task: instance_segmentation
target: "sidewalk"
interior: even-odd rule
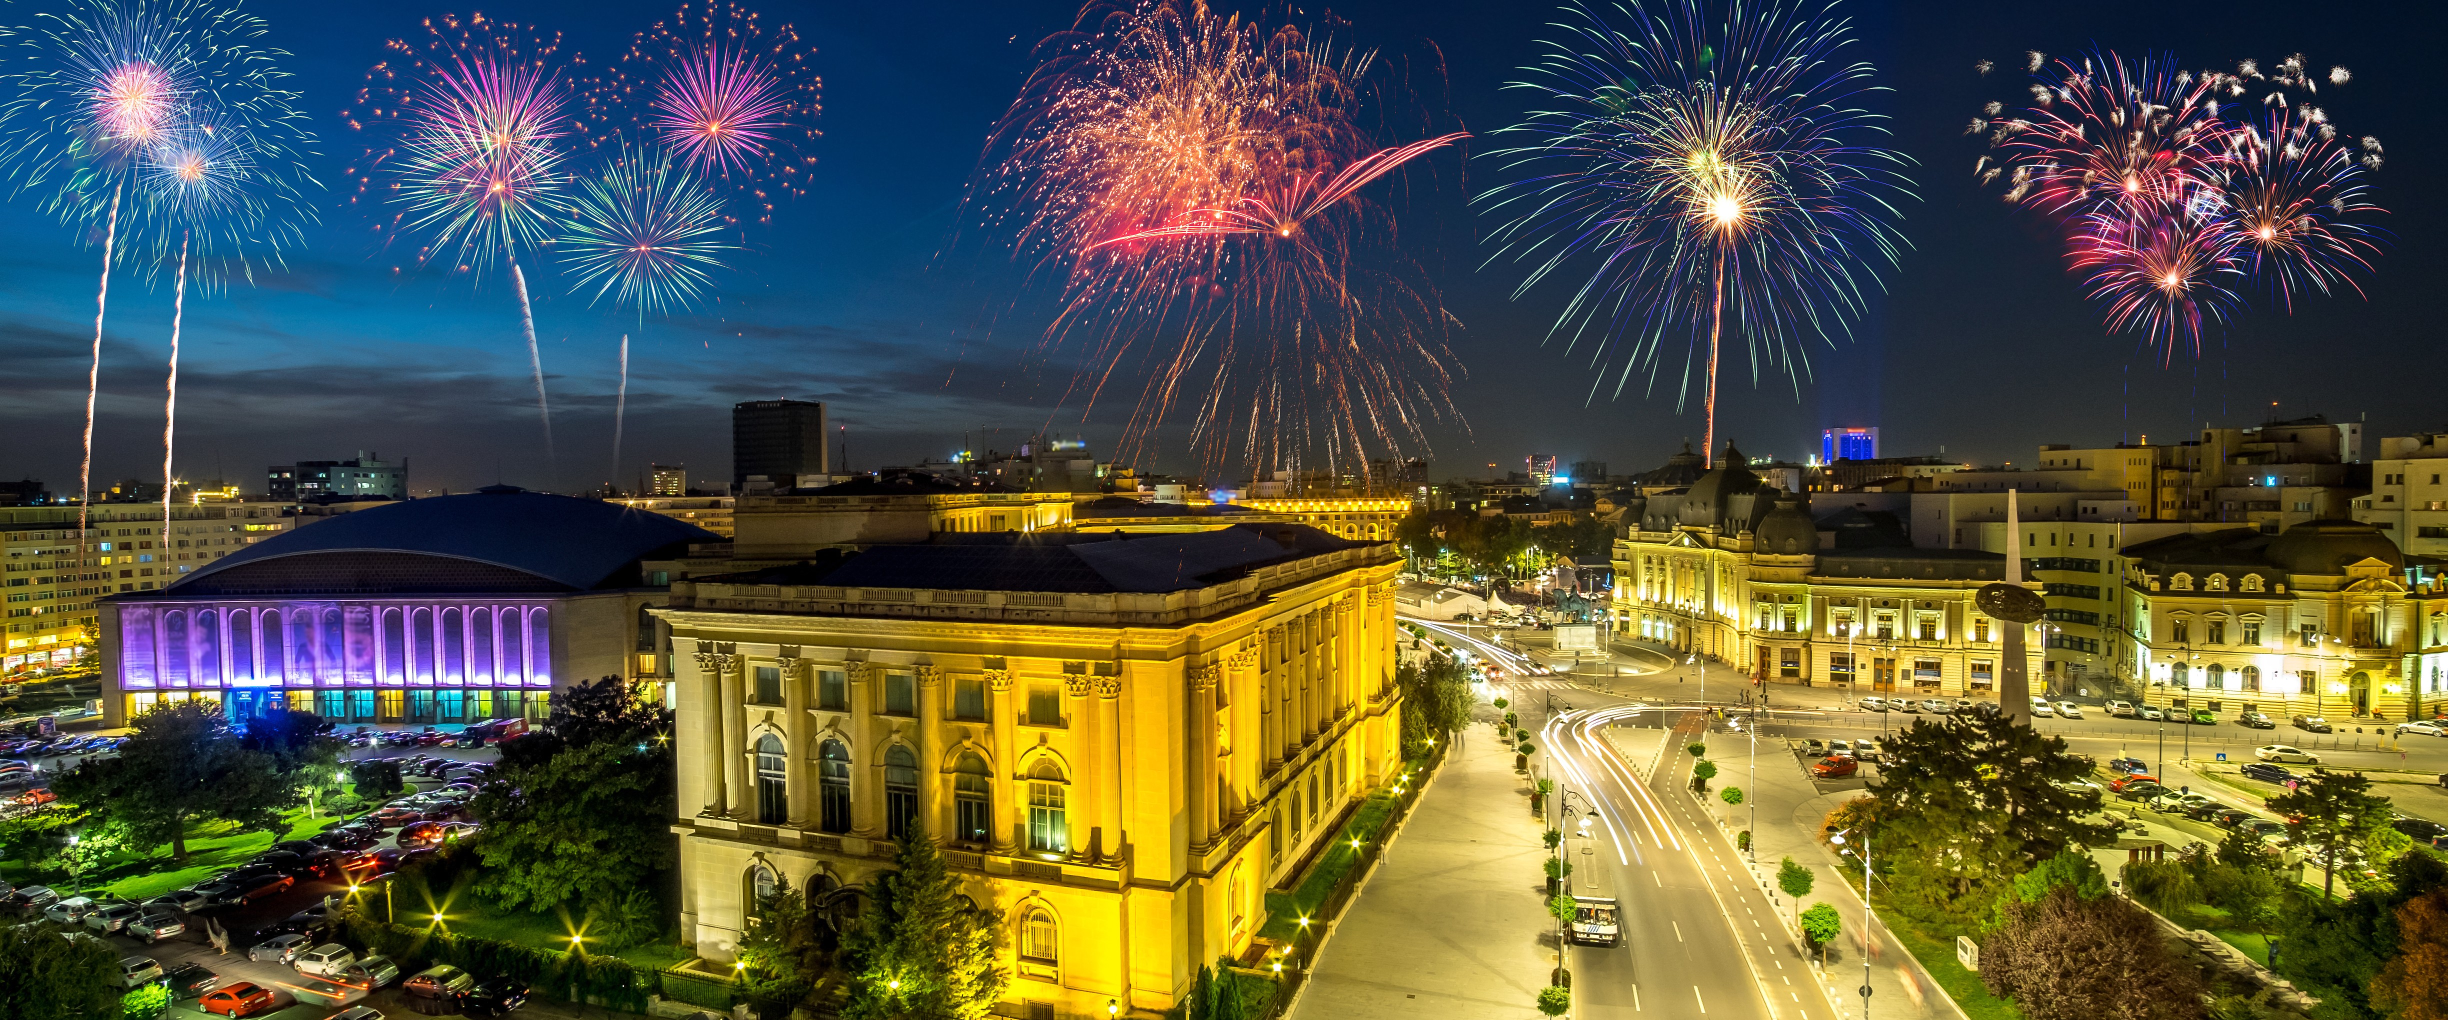
[[[1325,942],[1292,1012],[1292,1020],[1437,1017],[1443,1020],[1536,1018],[1534,1000],[1553,966],[1552,921],[1543,910],[1540,831],[1512,767],[1512,755],[1479,724],[1463,736]]]

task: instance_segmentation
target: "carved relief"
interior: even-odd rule
[[[939,667],[932,665],[918,665],[913,668],[920,687],[931,689],[937,686],[941,681],[942,671]]]
[[[1007,692],[1012,688],[1013,678],[1011,671],[1007,669],[989,669],[984,671],[984,677],[990,690],[998,693]]]
[[[1082,675],[1072,674],[1064,677],[1063,681],[1067,694],[1074,698],[1086,698],[1090,692],[1090,678]]]
[[[1122,685],[1119,677],[1095,677],[1092,682],[1098,698],[1109,700],[1118,698]]]
[[[1189,666],[1187,672],[1194,692],[1204,693],[1214,689],[1222,678],[1223,668],[1220,664],[1211,663]]]

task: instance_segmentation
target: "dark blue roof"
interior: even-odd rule
[[[846,587],[1101,593],[1160,593],[1195,589],[1224,581],[1260,566],[1363,545],[1306,526],[1243,524],[1195,533],[1139,534],[1083,532],[1066,533],[945,535],[923,544],[877,546],[849,557],[814,583]],[[745,574],[700,579],[715,583],[808,583]]]
[[[672,518],[603,501],[527,492],[505,486],[482,492],[412,500],[351,512],[286,532],[200,568],[166,589],[168,595],[186,587],[213,588],[278,561],[337,555],[359,560],[399,560],[402,555],[507,569],[566,589],[585,590],[620,583],[640,559],[663,550],[678,552],[689,542],[720,542],[719,536]]]

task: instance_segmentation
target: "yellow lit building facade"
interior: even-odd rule
[[[121,592],[147,591],[166,586],[187,573],[290,528],[297,520],[284,514],[282,503],[210,503],[173,506],[167,528],[159,504],[97,504],[88,512],[86,540],[78,539],[79,507],[64,506],[0,509],[0,606],[5,606],[5,650],[0,652],[0,673],[68,664],[91,651],[98,629],[94,597]]]
[[[889,865],[894,836],[918,832],[942,839],[950,865],[979,902],[1001,910],[1008,925],[1011,1015],[1170,1009],[1205,962],[1248,949],[1264,918],[1264,891],[1297,870],[1349,807],[1400,771],[1392,592],[1400,559],[1390,547],[1347,542],[1308,529],[1270,523],[1188,533],[1005,535],[872,548],[833,566],[792,566],[678,582],[659,617],[675,655],[684,931],[703,958],[730,961],[757,896],[795,888],[818,900],[863,886]]]
[[[1263,512],[1293,515],[1303,523],[1340,537],[1357,541],[1392,541],[1398,522],[1414,508],[1414,498],[1388,497],[1251,498],[1235,500],[1233,505]]]

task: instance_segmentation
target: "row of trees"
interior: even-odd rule
[[[323,722],[311,713],[278,710],[250,721],[242,735],[212,702],[183,701],[162,705],[136,718],[128,740],[113,757],[85,762],[58,777],[53,788],[87,825],[77,843],[150,852],[167,844],[173,864],[184,866],[188,859],[187,839],[201,825],[229,822],[244,831],[285,832],[284,813],[302,806],[313,812],[341,790],[340,741],[325,734]]]
[[[1586,512],[1578,512],[1568,522],[1536,524],[1502,515],[1482,516],[1471,510],[1417,510],[1398,523],[1394,537],[1406,554],[1425,572],[1511,578],[1536,573],[1560,556],[1603,560],[1610,555],[1614,536],[1610,527]]]

